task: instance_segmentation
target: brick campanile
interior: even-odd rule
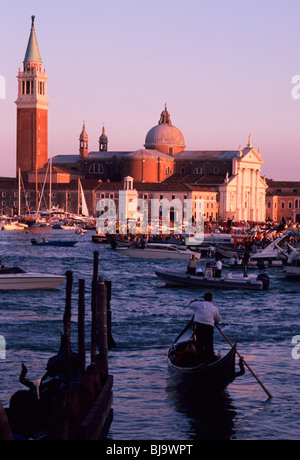
[[[45,68],[42,72],[42,61],[40,55],[34,27],[34,16],[31,17],[32,21],[30,35],[25,56],[23,63],[23,71],[19,67],[18,77],[18,97],[15,102],[17,106],[17,147],[16,163],[17,175],[19,170],[25,173],[39,169],[48,161],[48,114],[47,87],[47,76]]]

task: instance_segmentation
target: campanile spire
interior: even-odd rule
[[[41,66],[42,62],[38,46],[34,25],[34,23],[35,15],[31,16],[32,23],[31,24],[31,29],[27,47],[25,55],[23,65],[24,63],[24,71],[27,69],[28,65],[32,64],[34,66],[40,64]]]

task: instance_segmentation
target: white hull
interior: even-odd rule
[[[21,230],[21,231],[28,227],[28,225],[26,224],[8,224],[2,223],[0,226],[1,230],[12,231]]]
[[[26,272],[28,273],[4,274],[0,274],[0,290],[25,290],[48,289],[54,289],[65,280],[65,276],[34,273]]]
[[[189,260],[192,254],[194,254],[198,260],[200,257],[199,253],[181,251],[172,251],[168,249],[146,249],[148,248],[142,249],[122,247],[117,247],[116,249],[120,254],[132,257],[140,258],[145,259],[166,259]]]
[[[292,279],[299,279],[300,281],[300,266],[286,266],[285,269],[286,277]]]
[[[262,251],[255,254],[251,257],[251,261],[259,263],[262,262],[274,267],[283,267],[284,263],[288,258],[288,251],[287,253],[288,246],[287,244],[290,237],[290,232],[286,232],[284,235],[279,237],[272,242],[264,249]]]

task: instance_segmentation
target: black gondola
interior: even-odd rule
[[[205,364],[199,355],[195,351],[194,341],[192,337],[193,318],[172,344],[168,352],[168,364],[170,380],[170,384],[185,393],[197,392],[198,394],[213,393],[218,393],[222,391],[239,376],[244,373],[243,363],[240,360],[240,371],[236,373],[235,368],[236,344],[233,345],[228,353],[223,357],[216,357],[212,363]]]

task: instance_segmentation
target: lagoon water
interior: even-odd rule
[[[0,231],[0,258],[6,267],[16,265],[28,270],[64,274],[68,269],[73,271],[72,321],[73,349],[76,350],[78,281],[82,277],[86,282],[86,339],[88,348],[90,325],[90,292],[93,268],[93,252],[99,250],[99,275],[112,282],[112,334],[117,346],[109,351],[109,369],[114,378],[114,418],[108,434],[109,440],[213,440],[230,439],[273,440],[284,439],[295,440],[300,438],[299,416],[300,412],[300,360],[292,342],[294,336],[300,335],[300,281],[287,281],[281,268],[268,269],[270,288],[263,292],[240,291],[213,291],[214,302],[218,307],[222,318],[221,329],[231,341],[238,340],[238,350],[274,398],[269,399],[249,370],[232,384],[221,398],[203,404],[182,400],[171,388],[168,381],[167,360],[168,347],[194,313],[188,303],[196,297],[202,297],[205,290],[166,288],[154,273],[156,267],[185,267],[186,261],[141,260],[121,256],[108,245],[94,245],[91,240],[93,232],[77,235],[72,231],[39,228],[21,232]],[[65,283],[54,290],[0,292],[0,334],[6,341],[6,358],[0,360],[0,398],[6,408],[14,391],[24,389],[18,381],[22,362],[28,367],[28,378],[34,381],[44,374],[47,360],[58,351],[65,301]],[[33,238],[75,239],[79,242],[73,247],[55,248],[33,246],[29,240]],[[215,350],[225,353],[229,346],[216,329],[215,334]]]

